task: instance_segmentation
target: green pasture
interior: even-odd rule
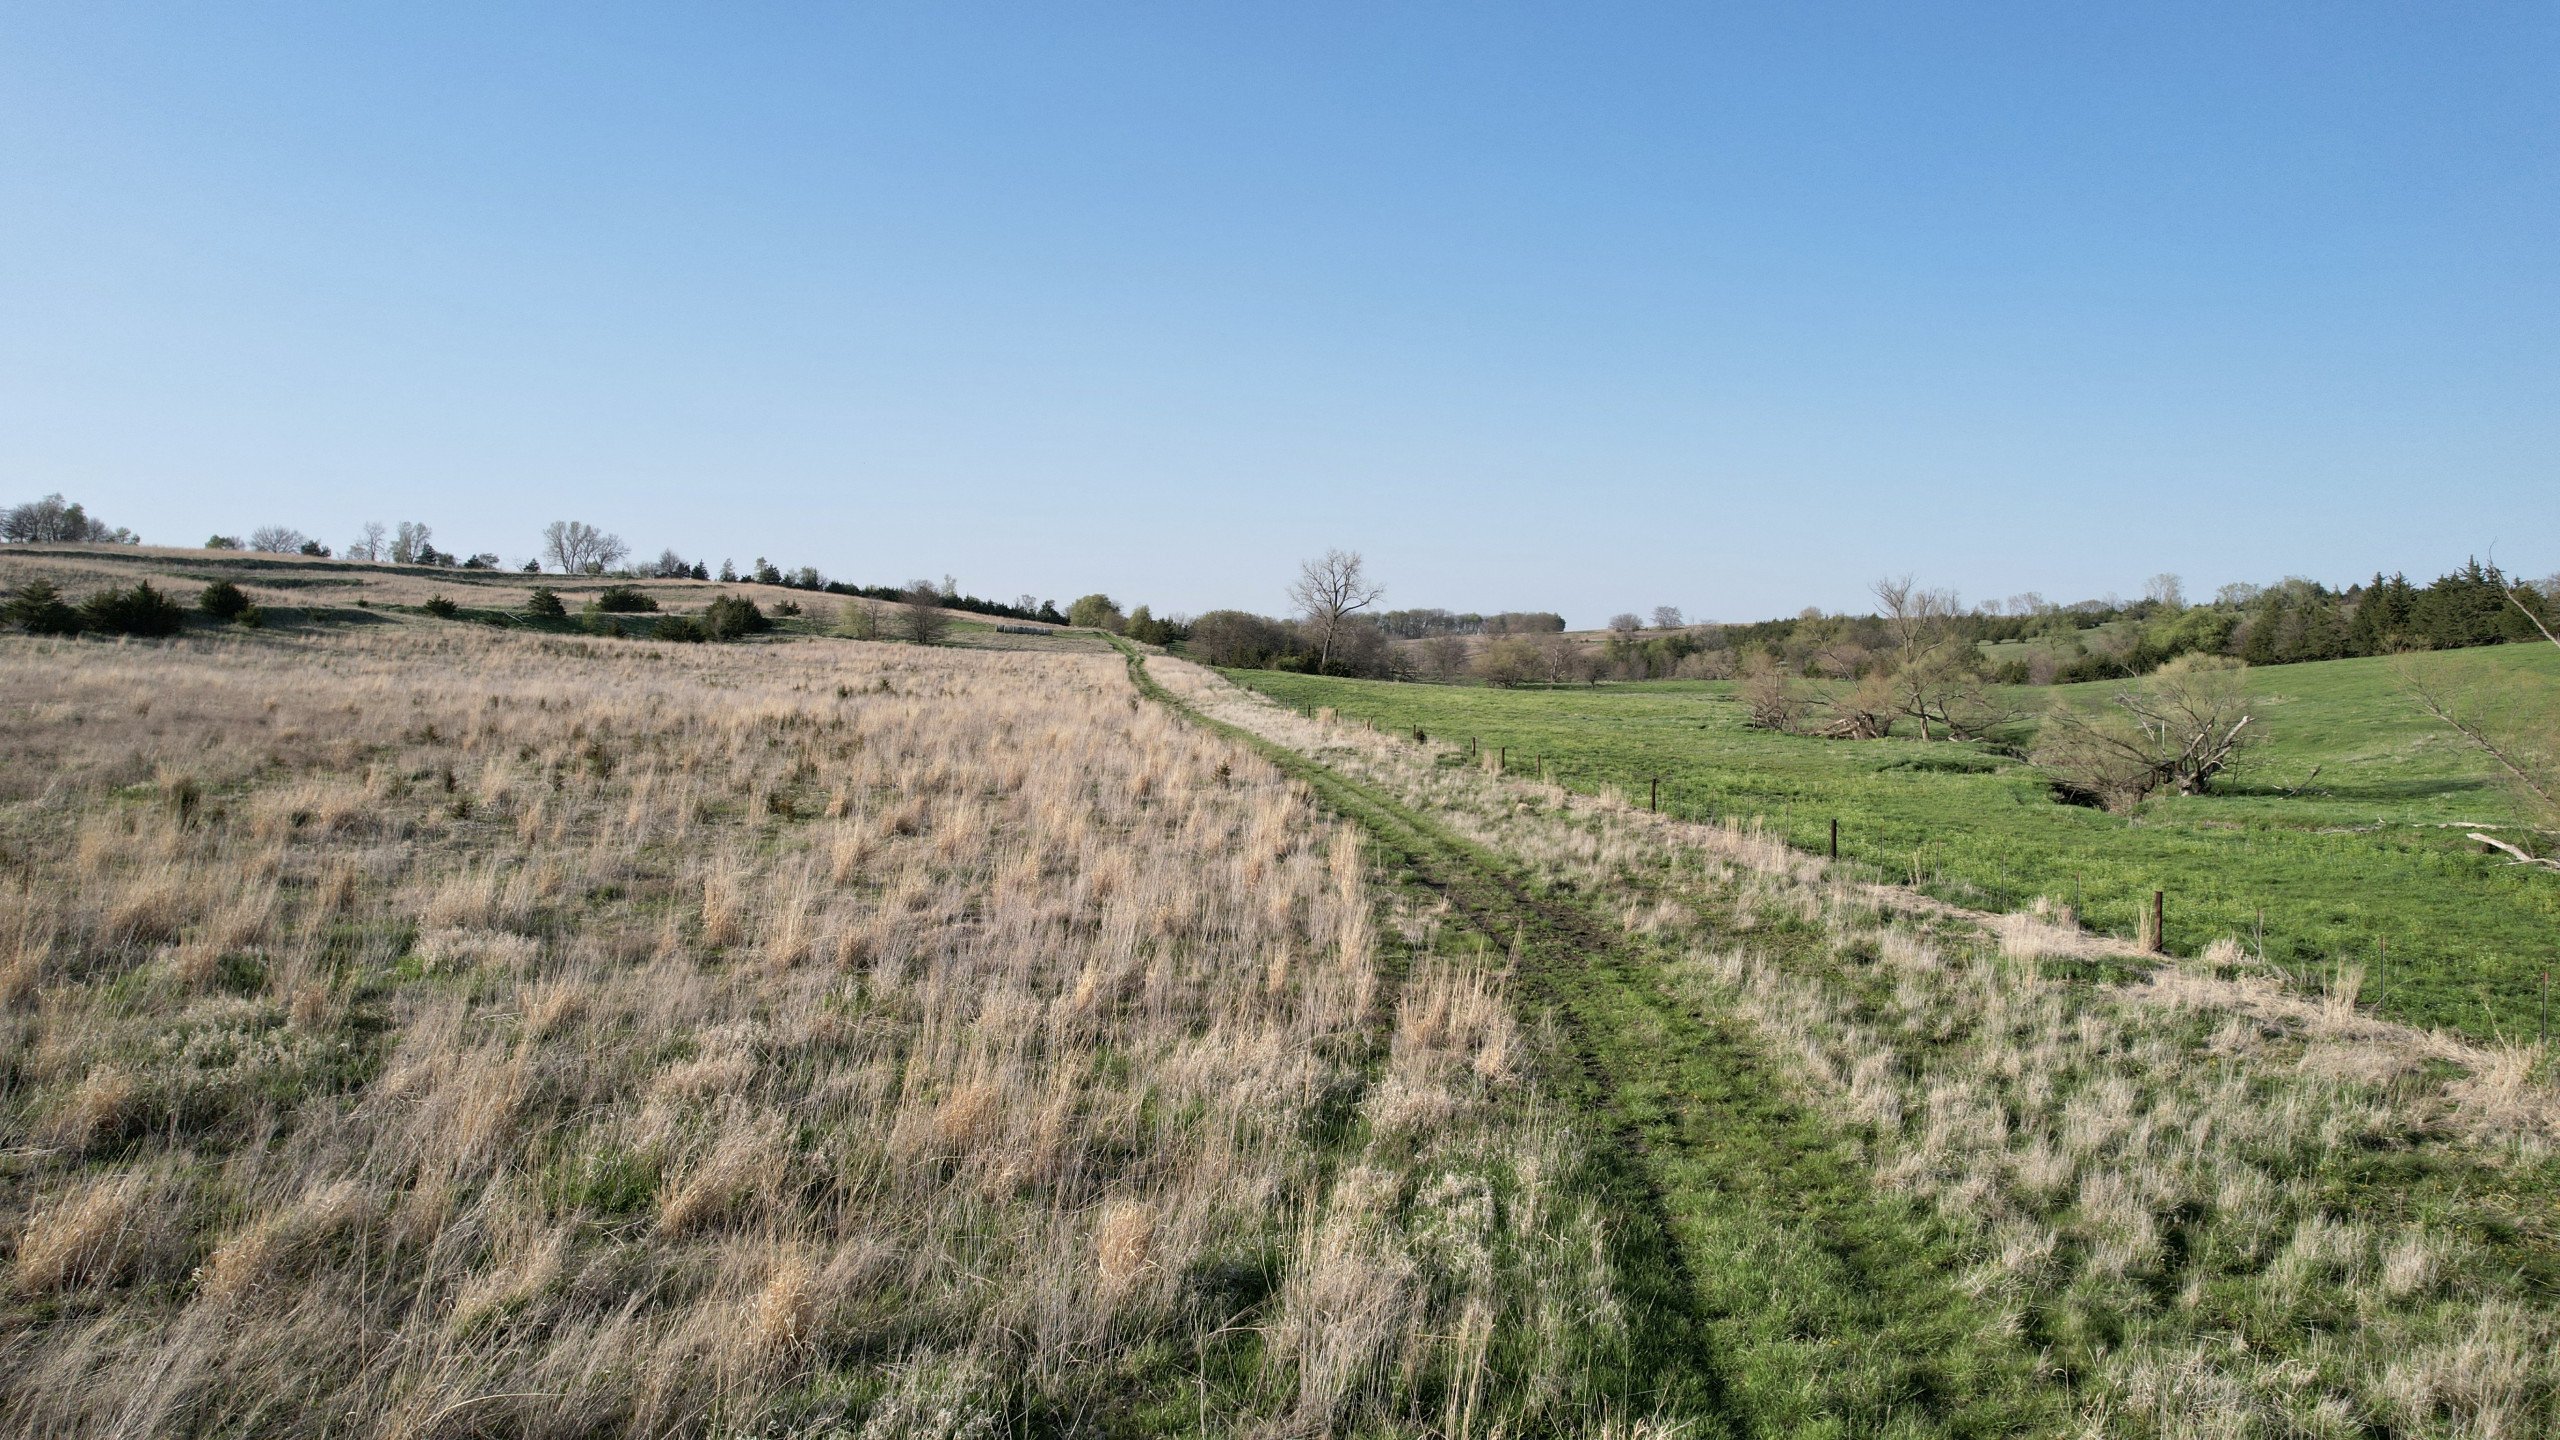
[[[1659,777],[1663,810],[1689,818],[1757,822],[1808,850],[1822,849],[1837,818],[1842,854],[1871,873],[1965,905],[2016,910],[2041,895],[2074,906],[2088,927],[2130,937],[2154,890],[2166,891],[2168,948],[2189,955],[2226,935],[2309,989],[2326,989],[2342,966],[2364,969],[2363,997],[2401,1018],[2485,1037],[2533,1038],[2539,1025],[2543,973],[2560,965],[2560,876],[2518,868],[2463,837],[2473,824],[2516,825],[2516,807],[2483,758],[2418,710],[2403,690],[2403,665],[2461,686],[2560,685],[2560,654],[2547,647],[2507,647],[2265,668],[2252,673],[2263,741],[2215,796],[2157,798],[2131,817],[2058,803],[2030,767],[1994,746],[1916,740],[1827,741],[1749,731],[1728,683],[1671,681],[1517,690],[1358,681],[1261,671],[1229,671],[1230,678],[1294,706],[1325,706],[1390,731],[1507,750],[1510,770],[1645,802]],[[2110,684],[2021,691],[2032,701],[2097,698]]]

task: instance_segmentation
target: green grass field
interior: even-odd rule
[[[2481,758],[2418,711],[2400,691],[2394,659],[2359,659],[2254,671],[2266,739],[2216,796],[2157,799],[2130,818],[2056,803],[2031,769],[1986,747],[1909,739],[1825,741],[1748,731],[1727,683],[1663,682],[1517,691],[1343,680],[1251,670],[1230,677],[1291,705],[1333,706],[1350,719],[1508,751],[1513,773],[1546,774],[1577,790],[1620,792],[1643,804],[1657,776],[1664,810],[1690,818],[1756,820],[1808,850],[1822,847],[1837,817],[1843,857],[1957,903],[2014,910],[2043,895],[2074,905],[2088,927],[2130,936],[2154,889],[2166,891],[2168,947],[2190,954],[2227,935],[2316,990],[2342,965],[2365,968],[2364,996],[2397,1017],[2485,1038],[2535,1035],[2543,971],[2560,967],[2560,878],[2507,865],[2462,837],[2467,823],[2515,823],[2514,807]],[[2520,670],[2560,683],[2560,652],[2513,646],[2421,656],[2411,662],[2463,680],[2493,680]],[[2041,693],[2103,692],[2095,685]]]

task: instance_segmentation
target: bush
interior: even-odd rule
[[[264,628],[269,618],[266,611],[258,605],[250,604],[242,609],[233,622],[242,628],[255,629]]]
[[[0,608],[0,617],[32,634],[67,635],[76,633],[81,627],[80,615],[61,598],[58,588],[50,581],[40,577],[28,580]]]
[[[799,617],[802,613],[802,609],[796,601],[786,599],[777,603],[774,614],[781,617]]]
[[[771,623],[751,598],[724,595],[713,599],[701,614],[700,623],[708,637],[715,640],[727,641],[771,629]]]
[[[1239,668],[1270,668],[1295,651],[1299,640],[1288,623],[1237,610],[1210,611],[1191,622],[1185,650],[1190,659],[1212,666]]]
[[[532,618],[563,618],[566,613],[565,607],[555,591],[545,586],[538,586],[533,588],[524,606],[525,613]]]
[[[80,607],[82,622],[88,628],[106,632],[143,636],[163,636],[177,633],[183,626],[183,609],[175,602],[143,580],[129,590],[107,589],[89,597]]]
[[[2166,789],[2181,795],[2202,795],[2237,762],[2244,748],[2264,737],[2251,727],[2254,716],[2242,662],[2227,657],[2190,654],[2167,663],[2149,677],[2119,690],[2098,706],[2057,706],[2042,723],[2031,760],[2048,775],[2061,798],[2117,811],[2131,811],[2153,792]]]
[[[702,643],[710,638],[703,625],[693,617],[677,615],[660,619],[652,632],[652,638],[676,643]]]
[[[431,596],[420,608],[425,613],[441,619],[453,619],[459,612],[459,606],[448,597],[441,595]]]
[[[1122,630],[1126,622],[1118,606],[1107,594],[1096,593],[1081,597],[1071,603],[1067,613],[1069,624],[1080,627],[1104,629],[1116,633]]]
[[[1476,658],[1476,672],[1486,685],[1498,688],[1510,688],[1544,678],[1546,669],[1545,658],[1537,642],[1525,636],[1507,635],[1493,639]]]
[[[607,587],[589,602],[589,609],[599,613],[647,613],[659,610],[658,602],[651,596],[630,585],[613,585]]]
[[[198,608],[216,620],[228,622],[237,618],[252,605],[249,598],[235,583],[227,579],[218,579],[202,589],[198,601]]]

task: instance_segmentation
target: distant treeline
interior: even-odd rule
[[[2032,595],[1966,611],[1947,606],[1929,611],[1928,623],[1989,653],[1983,678],[2009,684],[2052,684],[2137,676],[2190,652],[2230,656],[2261,666],[2538,639],[2533,618],[2560,629],[2560,579],[2519,584],[2496,568],[2476,561],[2422,586],[2396,573],[2339,589],[2295,577],[2270,586],[2225,585],[2211,601],[2189,605],[2172,583],[2143,599],[2052,604]],[[1878,615],[1806,613],[1785,619],[1644,629],[1628,616],[1597,643],[1564,638],[1562,618],[1547,612],[1479,615],[1424,608],[1350,619],[1339,630],[1327,671],[1355,677],[1521,683],[1585,683],[1600,679],[1733,678],[1762,657],[1786,674],[1859,680],[1889,667],[1899,647],[1892,622]],[[1229,667],[1312,671],[1318,650],[1305,623],[1222,609],[1190,621],[1186,653],[1204,663]]]
[[[2028,597],[2005,614],[1984,609],[1948,615],[1942,623],[1980,646],[2015,645],[1993,667],[1994,678],[2012,684],[2068,683],[2143,675],[2181,654],[2228,654],[2256,666],[2487,645],[2538,638],[2533,619],[2560,627],[2560,577],[2537,584],[2520,582],[2477,560],[2422,587],[2397,573],[2338,589],[2296,577],[2271,586],[2225,585],[2213,601],[2189,605],[2174,592],[2134,601],[2089,601],[2053,606]],[[1762,652],[1793,673],[1842,678],[1862,677],[1892,645],[1886,621],[1876,616],[1808,613],[1798,617],[1697,628],[1657,635],[1613,634],[1602,656],[1607,672],[1630,678],[1733,673],[1734,657]]]
[[[1459,636],[1555,633],[1566,629],[1564,618],[1552,612],[1506,612],[1488,616],[1472,613],[1455,613],[1438,607],[1384,612],[1374,622],[1390,638],[1415,640],[1450,634]]]

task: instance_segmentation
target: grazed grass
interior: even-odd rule
[[[2043,896],[2071,906],[2089,927],[2131,938],[2155,888],[2168,892],[2168,944],[2186,955],[2231,938],[2303,989],[2323,993],[2347,965],[2366,971],[2365,997],[2395,1016],[2484,1038],[2536,1033],[2542,971],[2560,967],[2560,884],[2479,852],[2455,822],[2513,823],[2509,801],[2484,764],[2400,695],[2393,660],[2354,660],[2253,671],[2271,741],[2225,795],[2160,798],[2130,819],[2055,803],[2024,765],[1982,747],[1900,738],[1866,742],[1822,741],[1747,731],[1727,685],[1669,682],[1557,691],[1503,691],[1238,672],[1232,678],[1293,706],[1324,707],[1392,733],[1507,747],[1513,772],[1645,803],[1657,776],[1665,812],[1691,819],[1756,822],[1806,851],[1825,847],[1830,819],[1840,819],[1842,850],[1869,874],[1974,907],[2016,910]],[[2521,645],[2417,657],[2410,661],[2459,679],[2520,671],[2560,679],[2560,653]]]

